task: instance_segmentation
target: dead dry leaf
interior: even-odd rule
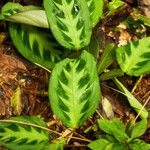
[[[1,32],[3,33],[0,33],[0,45],[4,42],[7,37],[7,34],[5,32]]]
[[[103,97],[102,102],[102,107],[106,115],[109,119],[113,119],[114,118],[114,114],[112,106],[108,99],[105,97]]]
[[[3,54],[0,54],[0,66],[1,70],[0,73],[5,73],[3,74],[14,71],[21,70],[27,71],[27,69],[23,62],[22,62],[18,59],[12,56]]]
[[[5,114],[5,106],[4,102],[0,99],[0,116],[4,116]]]
[[[24,103],[23,103],[21,95],[21,91],[20,87],[17,87],[17,88],[13,94],[11,98],[11,105],[13,109],[13,114],[17,116],[21,115],[22,112],[24,107]]]

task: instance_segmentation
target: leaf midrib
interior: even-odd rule
[[[74,19],[75,20],[72,15],[69,15],[72,13],[67,13],[70,11],[67,5],[68,5],[66,2],[66,0],[64,4],[65,8],[64,10],[63,10],[66,16],[66,20],[68,20],[67,24],[71,27],[73,28],[70,30],[69,31],[70,34],[71,32],[70,36],[71,34],[71,38],[73,42],[71,43],[76,43],[76,47],[80,47],[80,40],[78,40],[79,38],[77,32],[78,31],[74,29],[76,29],[76,25],[73,20],[73,22],[71,22],[69,21]]]
[[[71,84],[72,88],[71,86],[73,96],[72,100],[73,99],[73,110],[72,108],[73,112],[73,117],[75,118],[71,120],[74,121],[75,121],[75,122],[72,122],[74,127],[75,125],[76,127],[76,117],[77,118],[75,109],[74,108],[76,108],[75,99],[76,92],[75,87],[75,79],[74,81],[75,74],[74,76],[75,72],[75,68],[73,65],[71,74],[72,78],[72,83]],[[75,65],[75,64],[74,63],[74,65]]]

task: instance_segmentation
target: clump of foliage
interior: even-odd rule
[[[99,123],[100,128],[109,135],[102,137],[97,141],[92,142],[89,147],[93,149],[99,144],[102,145],[97,148],[102,150],[107,144],[110,150],[114,145],[118,148],[126,149],[127,148],[135,149],[137,147],[137,143],[140,144],[143,149],[149,146],[137,138],[145,132],[146,128],[146,120],[148,116],[147,110],[142,108],[142,106],[133,96],[115,77],[121,76],[125,73],[131,76],[139,76],[150,72],[150,49],[150,37],[145,37],[132,43],[119,47],[113,43],[109,43],[105,48],[103,54],[98,63],[96,59],[98,54],[99,47],[96,38],[91,34],[94,28],[101,18],[105,18],[114,13],[124,5],[124,2],[120,0],[114,0],[110,3],[102,0],[44,0],[44,7],[28,6],[23,6],[18,3],[8,3],[1,9],[0,20],[9,21],[9,33],[14,45],[17,49],[26,59],[35,64],[37,64],[48,70],[52,71],[49,82],[49,99],[51,108],[54,113],[61,120],[65,126],[72,128],[77,128],[83,124],[96,110],[101,100],[101,96],[99,80],[113,79],[117,86],[128,96],[128,100],[131,105],[144,120],[136,124],[130,133],[125,132],[125,126],[118,120],[109,121],[105,120],[100,120]],[[35,149],[39,150],[50,149],[63,149],[64,141],[61,141],[56,144],[49,144],[49,129],[47,128],[42,120],[36,117],[15,117],[8,120],[0,120],[0,145],[4,146],[13,150],[28,149]],[[115,68],[106,72],[106,70],[114,61],[116,59],[120,67],[121,68]],[[141,19],[142,17],[136,13],[139,19],[143,21],[146,26],[147,24],[147,19]],[[145,128],[140,134],[138,131],[139,127]],[[106,11],[104,14],[103,9],[106,4]]]
[[[107,149],[114,150],[125,150],[129,149],[134,150],[149,150],[150,148],[150,144],[148,144],[142,140],[137,138],[144,134],[147,128],[147,120],[145,119],[140,121],[135,124],[134,124],[130,122],[129,123],[126,128],[125,126],[121,121],[117,119],[112,119],[114,120],[98,120],[98,124],[100,129],[104,131],[107,134],[101,135],[99,136],[98,140],[94,141],[91,142],[88,146],[93,150],[109,150]]]

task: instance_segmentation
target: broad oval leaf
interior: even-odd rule
[[[49,69],[51,69],[54,67],[55,63],[61,60],[60,55],[62,55],[64,48],[61,47],[56,41],[48,30],[26,25],[20,24],[11,23],[9,27],[10,35],[13,42],[13,43],[19,52],[27,59],[32,62],[43,66]]]
[[[49,95],[51,107],[53,111],[64,124],[69,127],[75,128],[83,124],[89,116],[93,114],[97,107],[100,99],[100,90],[99,81],[96,69],[96,63],[94,57],[89,53],[85,51],[83,51],[81,55],[78,59],[66,59],[55,65],[50,79],[49,90]]]
[[[12,22],[21,23],[22,23],[35,26],[46,28],[50,28],[49,27],[47,19],[46,14],[42,7],[30,6],[24,6],[24,7],[18,3],[9,2],[5,4],[2,9],[0,16],[0,20],[4,20]]]
[[[103,0],[86,0],[89,10],[92,22],[92,26],[95,27],[95,26],[99,21],[100,17],[102,17],[103,13],[103,2],[104,4]]]
[[[116,49],[116,54],[117,60],[122,70],[129,75],[134,76],[139,76],[143,74],[148,73],[150,72],[150,37],[147,37],[132,43],[130,43],[124,46],[120,47]]]
[[[109,120],[103,119],[105,120],[98,120],[98,122],[100,129],[109,134],[115,137],[119,142],[123,142],[127,140],[128,138],[128,136],[125,132],[125,126],[121,121],[117,119]]]
[[[44,121],[37,117],[25,116],[23,117],[13,117],[6,121],[7,120],[1,121],[0,119],[0,146],[3,146],[12,150],[35,150],[33,149],[39,150],[43,150],[43,149],[49,142],[49,131],[46,131],[41,128],[35,127],[32,125],[39,126],[40,126],[48,129]]]
[[[92,30],[92,24],[90,20],[90,16],[88,8],[86,3],[85,0],[44,0],[44,5],[50,26],[51,29],[54,36],[61,45],[65,47],[70,49],[74,49],[78,50],[88,45],[89,44]]]
[[[136,123],[132,130],[131,134],[131,138],[136,138],[141,136],[146,132],[147,128],[147,119],[144,119]]]
[[[98,139],[94,141],[92,141],[89,145],[88,143],[88,147],[92,150],[105,150],[106,147],[111,144],[108,140],[101,138],[99,139]]]

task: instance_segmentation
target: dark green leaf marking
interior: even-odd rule
[[[120,66],[123,71],[128,74],[132,76],[132,75],[137,76],[150,72],[150,37],[147,37],[132,43],[130,43],[124,46],[117,48],[116,53],[117,59]]]
[[[49,132],[32,126],[20,124],[15,123],[1,122],[0,125],[0,145],[12,150],[30,150],[34,149],[41,150],[45,147],[45,145],[49,143]],[[8,120],[12,121],[13,119],[13,121],[28,123],[44,127],[46,128],[45,122],[41,119],[37,117],[13,117]]]
[[[103,0],[86,0],[90,14],[90,15],[92,22],[94,28],[95,26],[99,21],[100,17],[101,18],[103,14],[103,2],[104,4]]]
[[[55,63],[59,62],[61,60],[61,56],[64,52],[65,49],[60,46],[52,36],[50,32],[47,30],[41,30],[40,28],[26,25],[20,24],[11,23],[10,26],[10,35],[14,44],[19,52],[27,59],[32,62],[35,63],[39,64],[49,69],[51,69],[54,67]]]
[[[77,50],[81,48],[86,46],[90,41],[91,31],[92,31],[89,12],[88,9],[86,2],[82,0],[44,0],[44,5],[47,15],[50,26],[51,29],[54,36],[60,44],[67,48],[71,49],[75,49]]]
[[[66,59],[55,66],[50,80],[49,90],[51,107],[54,112],[63,122],[66,126],[70,127],[75,128],[84,123],[84,122],[95,110],[98,104],[100,96],[99,82],[96,70],[96,64],[95,60],[92,55],[85,51],[84,51],[78,59]]]

